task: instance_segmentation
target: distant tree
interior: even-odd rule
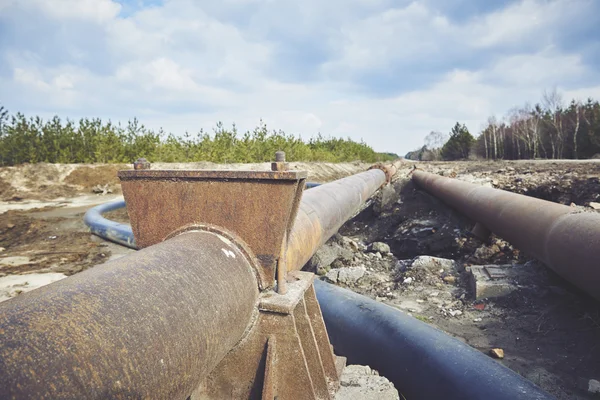
[[[442,158],[445,160],[451,160],[464,159],[468,158],[471,147],[475,140],[468,130],[466,126],[457,122],[455,126],[453,127],[448,140],[444,145],[441,152]]]
[[[254,130],[240,134],[235,125],[228,129],[221,123],[217,124],[212,135],[200,130],[196,136],[186,132],[183,138],[161,130],[157,132],[147,128],[136,119],[130,120],[125,127],[95,118],[83,118],[78,121],[62,120],[57,116],[45,122],[39,117],[27,117],[19,112],[12,116],[0,105],[0,166],[40,162],[63,163],[118,163],[131,162],[138,157],[144,157],[153,162],[178,162],[201,161],[226,162],[267,162],[273,159],[275,151],[284,150],[288,161],[320,161],[337,162],[361,160],[367,162],[388,161],[399,157],[393,154],[377,153],[362,140],[358,142],[348,139],[318,136],[306,142],[301,137],[281,131],[269,130],[262,121]]]
[[[442,132],[436,131],[432,131],[425,137],[424,142],[426,149],[431,153],[426,156],[432,160],[441,160],[441,151],[448,138]],[[422,161],[428,161],[427,159]]]

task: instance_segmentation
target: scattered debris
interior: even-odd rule
[[[472,291],[476,300],[504,296],[512,292],[517,289],[517,286],[511,282],[510,277],[513,266],[509,265],[487,265],[483,266],[470,266],[470,280]]]
[[[381,242],[373,242],[369,247],[368,249],[370,252],[377,253],[383,254],[387,254],[391,253],[390,246],[385,243]]]
[[[424,268],[432,272],[439,271],[440,269],[453,271],[455,269],[456,263],[454,260],[446,259],[437,257],[425,256],[418,256],[412,261],[411,268]]]
[[[367,366],[353,365],[348,365],[343,371],[340,381],[340,388],[336,394],[335,400],[352,400],[356,399],[373,400],[398,400],[400,396],[392,383],[384,377],[380,376],[378,372]]]
[[[443,279],[443,281],[449,284],[453,284],[456,283],[456,277],[449,275],[450,276],[445,276]]]
[[[503,359],[504,357],[504,350],[499,348],[494,348],[490,350],[490,355],[494,358],[499,359]]]
[[[346,267],[337,269],[333,269],[326,273],[326,277],[330,282],[335,283],[340,283],[348,285],[353,285],[364,276],[366,272],[366,268],[363,266],[359,267]]]
[[[599,381],[594,379],[590,379],[588,383],[588,392],[592,393],[593,394],[599,394],[600,392],[600,383]]]
[[[92,188],[92,192],[97,194],[104,195],[108,194],[113,193],[113,191],[109,186],[109,184],[104,184],[106,185],[97,185]]]

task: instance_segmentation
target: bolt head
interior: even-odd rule
[[[285,152],[283,151],[277,151],[275,154],[275,161],[278,162],[285,162]]]

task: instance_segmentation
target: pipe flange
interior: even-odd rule
[[[256,278],[260,292],[273,285],[268,280],[263,270],[261,265],[249,246],[236,234],[221,227],[209,224],[190,224],[181,227],[167,235],[163,240],[164,241],[184,233],[192,231],[204,231],[217,234],[229,242],[228,244],[235,246],[244,256],[250,264]]]

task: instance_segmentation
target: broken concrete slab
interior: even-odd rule
[[[514,272],[512,265],[486,265],[484,266],[471,266],[469,270],[471,287],[476,301],[485,298],[499,297],[507,295],[518,288],[513,282]]]
[[[379,376],[378,372],[367,366],[353,365],[345,366],[345,368],[340,379],[340,388],[336,394],[335,399],[338,400],[362,399],[367,400],[395,400],[399,399],[399,393],[391,382],[384,377]]]
[[[333,269],[326,273],[325,278],[332,283],[342,283],[347,285],[351,285],[355,284],[366,274],[366,269],[363,265],[358,267],[344,267],[346,268]]]
[[[354,284],[365,275],[367,269],[363,266],[359,267],[351,267],[343,268],[339,269],[338,277],[337,278],[338,282],[348,285]]]

